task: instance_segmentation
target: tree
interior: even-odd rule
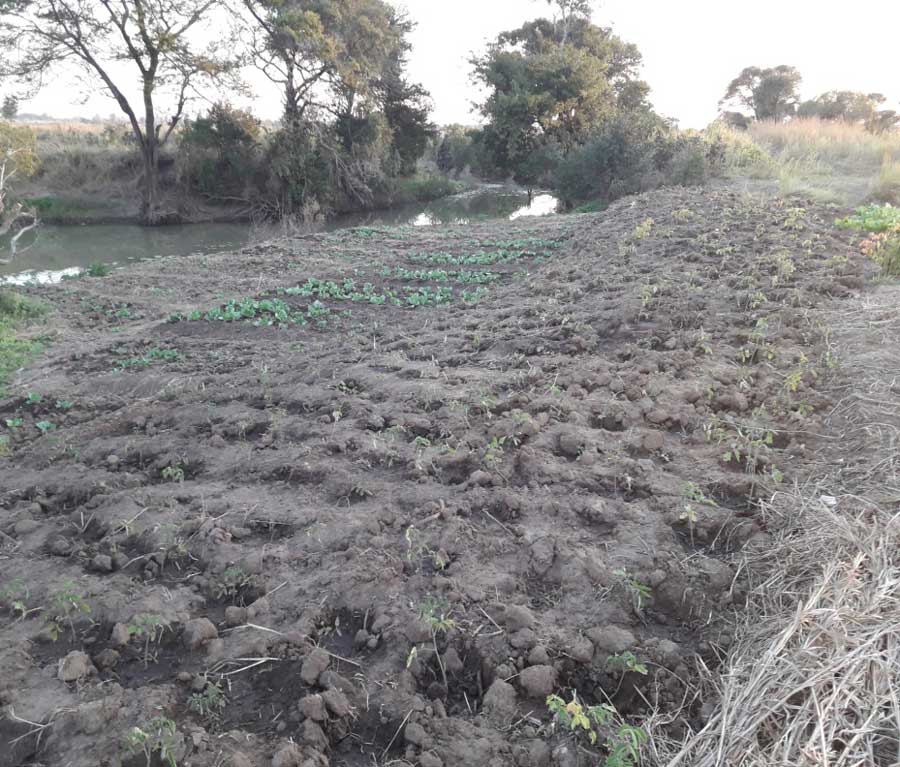
[[[4,99],[0,113],[5,120],[13,120],[18,113],[18,98],[13,95],[7,95]]]
[[[621,112],[646,110],[648,87],[636,74],[642,57],[636,47],[624,42],[608,29],[595,25],[582,16],[571,16],[565,26],[543,18],[530,22],[517,29],[501,34],[484,55],[473,59],[474,76],[489,92],[479,109],[487,122],[483,136],[484,144],[493,156],[493,164],[527,184],[537,183],[554,156],[564,156],[583,141],[588,134]]]
[[[11,193],[12,182],[18,178],[24,178],[33,174],[37,167],[36,145],[34,133],[30,128],[15,126],[9,123],[0,122],[0,238],[12,234],[9,241],[10,259],[0,260],[0,263],[7,263],[15,257],[19,240],[26,232],[35,228],[39,223],[36,211],[25,207],[24,203],[13,200]]]
[[[591,4],[590,0],[546,0],[551,7],[555,6],[559,11],[559,19],[560,41],[562,45],[566,44],[568,39],[569,31],[574,20],[578,18],[587,19],[591,17]]]
[[[282,89],[285,124],[303,120],[311,108],[328,108],[345,107],[348,101],[355,105],[360,97],[366,97],[411,26],[399,21],[395,9],[381,0],[243,0],[255,23],[252,51],[255,64],[268,78]]]
[[[747,67],[730,83],[720,105],[733,103],[751,110],[757,120],[772,120],[781,121],[793,115],[796,111],[799,100],[798,90],[803,78],[796,68],[784,65],[771,68]]]
[[[454,168],[454,159],[450,135],[445,133],[439,145],[435,161],[438,168],[443,174],[449,174]]]
[[[865,93],[850,91],[830,91],[819,96],[815,99],[805,101],[798,106],[797,114],[801,117],[815,117],[823,120],[861,123],[870,131],[876,133],[891,129],[897,121],[896,113],[891,110],[882,110],[878,109],[888,100],[882,93]]]
[[[233,70],[229,41],[222,33],[221,4],[214,0],[0,0],[0,75],[40,85],[44,77],[60,65],[77,64],[91,83],[98,83],[126,115],[141,152],[144,173],[142,216],[146,225],[163,222],[159,191],[159,155],[182,117],[190,95],[202,84],[217,80]],[[139,101],[129,95],[122,63],[128,64],[137,75],[140,88]],[[160,108],[161,99],[169,99],[169,109]]]

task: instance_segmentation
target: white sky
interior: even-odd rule
[[[644,57],[644,76],[652,88],[651,99],[660,114],[678,119],[682,127],[705,127],[718,113],[718,101],[730,80],[745,66],[794,65],[804,74],[803,97],[838,89],[884,92],[895,109],[900,98],[900,66],[897,61],[900,0],[741,0],[595,0],[595,22],[611,26],[624,40],[636,43]],[[410,74],[431,92],[435,109],[433,118],[438,124],[478,122],[470,107],[478,94],[470,79],[469,55],[483,50],[487,41],[529,19],[548,14],[547,0],[390,0],[406,9],[418,25],[413,35]],[[60,82],[23,106],[23,111],[51,113],[55,116],[108,115],[115,111],[115,103],[98,95],[79,100],[71,89]],[[280,108],[278,94],[254,77],[259,89],[253,109],[264,118],[277,118]]]

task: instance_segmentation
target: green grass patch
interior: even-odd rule
[[[601,200],[595,200],[583,204],[573,209],[572,213],[579,214],[603,212],[608,207],[608,203]]]
[[[463,185],[444,176],[435,175],[417,176],[400,180],[397,185],[397,189],[394,196],[394,204],[402,204],[420,202],[428,202],[459,193],[464,189]]]
[[[13,373],[28,363],[42,351],[42,344],[36,341],[20,339],[16,337],[15,331],[22,324],[43,315],[46,310],[43,306],[17,293],[0,289],[0,396],[6,396],[6,386]]]
[[[29,198],[24,201],[27,206],[35,208],[43,221],[50,223],[58,222],[99,220],[123,216],[127,213],[117,202],[85,198],[67,197],[48,195],[34,198]]]

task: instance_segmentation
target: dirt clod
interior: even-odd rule
[[[546,665],[538,665],[525,668],[520,674],[519,678],[519,682],[526,696],[533,698],[544,698],[554,692],[557,678],[557,672],[552,666]]]
[[[96,669],[87,654],[81,651],[72,651],[59,661],[57,674],[57,678],[61,681],[66,682],[75,682],[81,680],[94,673],[96,673]]]
[[[213,623],[208,618],[196,618],[185,623],[182,638],[184,644],[189,650],[194,650],[198,649],[211,640],[218,638],[218,631]]]
[[[330,657],[328,653],[320,648],[316,648],[305,658],[301,667],[300,676],[303,682],[310,686],[315,685],[318,681],[320,676],[328,669],[330,662]]]
[[[517,709],[517,696],[515,688],[510,684],[497,678],[490,686],[483,699],[483,710],[487,717],[498,727],[508,726],[514,719]]]

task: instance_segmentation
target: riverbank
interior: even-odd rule
[[[77,276],[83,270],[97,265],[114,266],[162,256],[199,254],[238,249],[252,242],[256,243],[281,236],[296,229],[276,224],[218,223],[175,225],[147,228],[134,223],[100,224],[65,227],[44,223],[28,242],[29,249],[12,263],[0,265],[0,283],[11,280],[19,284],[31,281],[52,281]],[[430,203],[420,203],[342,217],[307,225],[305,232],[332,231],[357,227],[406,226],[425,226],[473,221],[483,219],[553,214],[557,199],[545,194],[529,196],[525,191],[501,185],[479,185],[463,193],[441,198]]]
[[[415,764],[595,764],[628,744],[680,739],[712,720],[713,707],[695,695],[702,667],[714,670],[735,642],[734,611],[752,597],[757,571],[747,572],[740,553],[777,535],[764,500],[804,479],[818,462],[836,385],[843,384],[830,330],[873,273],[848,232],[834,228],[836,208],[722,191],[672,189],[620,201],[604,213],[416,228],[364,227],[284,239],[223,253],[157,259],[100,277],[25,290],[48,307],[54,341],[0,402],[10,456],[0,463],[3,547],[2,702],[30,722],[46,723],[39,741],[21,720],[5,719],[0,736],[16,740],[12,761],[93,766],[102,754],[127,756],[122,743],[133,728],[163,727],[179,762],[358,765],[391,757]],[[546,706],[550,695],[609,707],[580,745]]]

